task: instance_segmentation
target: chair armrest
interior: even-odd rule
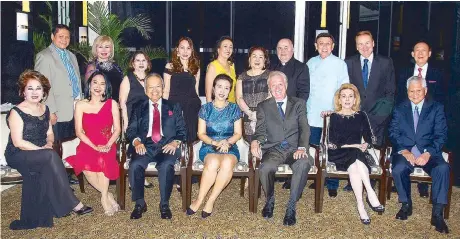
[[[60,157],[62,160],[63,152],[63,148],[62,144],[66,142],[68,142],[76,139],[78,137],[76,136],[70,136],[72,137],[63,138],[65,139],[58,140],[53,144],[53,148],[57,153]]]
[[[196,140],[193,142],[188,144],[188,161],[186,166],[192,168],[193,163],[194,159],[194,145],[198,144],[201,140]]]
[[[118,143],[117,141],[117,146],[121,155],[119,160],[120,162],[120,167],[124,167],[124,163],[126,162],[127,154],[126,150],[127,142],[127,141],[123,139],[122,141],[121,139],[121,143]]]
[[[320,161],[320,155],[321,147],[319,145],[309,144],[309,146],[315,149],[315,153],[314,157],[312,154],[312,156],[314,159],[315,166],[319,169],[321,164]]]
[[[181,155],[180,158],[180,165],[181,167],[185,167],[186,165],[186,161],[188,146],[186,143],[182,143],[180,146]]]

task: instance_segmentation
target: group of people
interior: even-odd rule
[[[191,39],[187,37],[180,38],[162,75],[151,72],[151,62],[146,53],[137,50],[131,58],[126,77],[113,59],[114,45],[109,36],[98,36],[92,47],[93,60],[88,64],[82,90],[77,58],[68,50],[70,31],[67,26],[59,24],[52,31],[52,44],[36,56],[35,71],[27,70],[19,78],[20,93],[25,100],[12,109],[7,119],[11,134],[5,155],[9,165],[19,171],[24,177],[21,218],[10,224],[10,229],[21,229],[52,226],[53,217],[62,217],[73,211],[80,215],[92,212],[92,208],[79,202],[71,191],[60,157],[51,149],[57,141],[76,135],[80,140],[76,154],[66,159],[78,175],[83,172],[89,183],[101,193],[101,203],[107,216],[112,216],[120,209],[109,190],[109,182],[120,177],[116,155],[116,141],[123,133],[130,144],[129,180],[135,205],[130,218],[139,219],[148,209],[144,199],[145,171],[149,163],[156,162],[161,200],[159,204],[161,219],[172,219],[169,202],[174,182],[174,165],[180,154],[181,145],[200,139],[203,143],[198,155],[204,164],[198,196],[186,210],[187,215],[196,214],[211,189],[210,195],[201,212],[203,219],[211,216],[217,198],[231,180],[234,167],[241,158],[236,142],[243,137],[249,142],[252,155],[261,159],[260,180],[267,200],[261,214],[266,218],[272,218],[275,204],[274,183],[278,164],[289,164],[293,172],[292,178],[282,186],[290,189],[290,196],[286,206],[284,225],[294,225],[296,221],[296,205],[307,183],[308,172],[314,164],[308,149],[310,144],[320,145],[322,130],[328,130],[326,142],[330,162],[335,162],[338,170],[349,171],[350,185],[357,199],[357,208],[361,222],[367,225],[371,222],[363,203],[363,185],[367,192],[367,202],[373,211],[381,212],[385,210],[377,198],[369,178],[370,166],[365,154],[369,147],[386,147],[387,131],[393,148],[392,172],[402,207],[395,218],[404,220],[412,214],[412,207],[409,175],[417,165],[432,176],[433,213],[431,222],[439,232],[449,232],[441,211],[447,203],[449,167],[442,158],[441,149],[446,140],[447,128],[442,104],[425,97],[432,84],[439,90],[440,80],[431,78],[427,62],[431,52],[428,43],[421,41],[414,46],[413,56],[416,63],[405,77],[396,84],[393,63],[390,58],[373,53],[374,41],[370,31],[361,31],[355,37],[358,54],[344,61],[332,54],[335,41],[330,33],[321,33],[316,37],[315,47],[319,54],[305,64],[295,59],[292,40],[282,38],[277,45],[278,63],[270,67],[267,49],[258,46],[252,47],[248,55],[248,68],[237,78],[233,61],[233,40],[229,37],[223,37],[217,41],[212,61],[207,68],[205,82],[206,104],[202,105],[198,95],[200,76],[200,62]],[[327,183],[330,197],[337,197],[338,179],[328,179]],[[323,117],[330,117],[329,129],[323,128]],[[396,94],[402,100],[394,108]],[[430,91],[429,95],[443,95]]]

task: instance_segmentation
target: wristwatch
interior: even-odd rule
[[[174,140],[174,142],[175,142],[179,145],[176,147],[180,147],[181,143],[183,142],[179,140]]]

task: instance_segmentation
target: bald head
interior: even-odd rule
[[[291,40],[286,38],[284,38],[280,40],[277,45],[277,55],[281,63],[285,64],[286,63],[292,58],[294,53],[293,50],[293,44]]]

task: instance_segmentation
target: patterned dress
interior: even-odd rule
[[[205,121],[206,121],[206,131],[207,135],[215,141],[218,141],[232,137],[234,133],[234,122],[241,118],[241,111],[237,105],[233,103],[228,103],[228,105],[221,109],[215,107],[212,102],[210,102],[204,105],[203,105],[199,112],[199,117]],[[207,144],[203,142],[203,144],[199,152],[199,158],[203,161],[206,155],[210,153],[221,154],[213,145]],[[235,155],[238,161],[240,157],[238,148],[236,144],[233,144],[227,153]]]

